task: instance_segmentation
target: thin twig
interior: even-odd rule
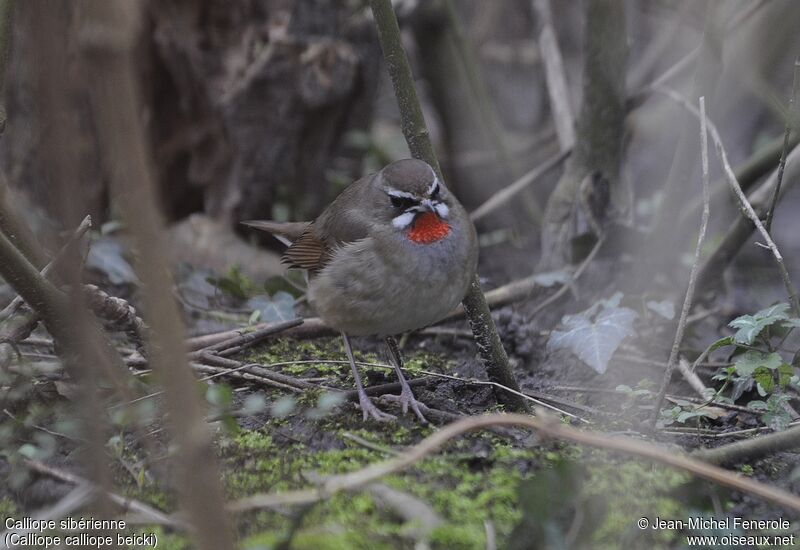
[[[440,448],[450,440],[464,433],[496,426],[530,428],[542,436],[629,454],[686,471],[696,476],[761,498],[800,513],[800,498],[782,489],[756,481],[655,444],[623,437],[612,437],[606,434],[581,431],[550,419],[536,418],[518,414],[492,414],[483,416],[467,417],[444,427],[399,456],[350,473],[331,477],[315,488],[277,493],[256,494],[230,503],[227,508],[234,512],[288,505],[308,504],[324,500],[339,492],[357,489],[384,476],[405,470]]]
[[[714,290],[719,286],[718,282],[723,272],[731,263],[742,248],[748,241],[756,228],[749,218],[744,216],[736,216],[718,242],[712,253],[705,257],[698,278],[698,288]],[[764,216],[771,199],[772,193],[777,182],[777,170],[774,170],[766,180],[748,195],[749,200],[759,216]],[[780,196],[785,196],[800,180],[800,146],[795,145],[787,157],[786,172]],[[773,165],[779,161],[780,150],[775,155]]]
[[[561,151],[565,152],[571,150],[575,143],[575,125],[561,52],[556,37],[553,24],[550,0],[532,0],[532,6],[541,26],[538,42],[544,64],[546,81],[552,115]]]
[[[705,449],[692,453],[699,459],[716,464],[725,464],[748,461],[767,455],[800,447],[800,425],[778,432],[732,443],[711,449]]]
[[[737,180],[734,172],[730,164],[719,133],[716,127],[711,120],[707,120],[708,131],[713,141],[727,180],[739,203],[742,212],[754,225],[765,241],[767,247],[772,253],[788,295],[793,312],[796,316],[800,316],[800,300],[784,263],[783,257],[748,200]],[[668,88],[658,87],[657,91],[669,97],[682,106],[694,116],[700,119],[701,115],[698,110],[677,92]]]
[[[182,344],[184,327],[171,291],[174,281],[165,266],[169,264],[162,219],[158,210],[150,147],[147,140],[134,65],[136,46],[139,42],[143,19],[142,6],[136,3],[101,2],[87,4],[80,32],[80,45],[85,56],[88,76],[94,84],[89,89],[90,105],[98,136],[104,147],[103,163],[109,177],[112,194],[126,224],[130,228],[134,246],[139,252],[136,264],[137,274],[144,285],[143,304],[149,328],[149,359],[167,393],[166,406],[172,436],[180,451],[172,456],[174,467],[173,477],[181,505],[187,512],[196,548],[207,550],[227,550],[234,547],[232,525],[220,505],[224,496],[213,448],[211,432],[204,419],[204,404],[194,388],[196,380],[191,370]]]
[[[341,434],[342,438],[350,440],[363,447],[390,456],[399,456],[401,453],[389,447],[372,442],[354,434],[347,432]]]
[[[517,169],[517,161],[509,152],[505,137],[505,133],[481,69],[481,65],[474,54],[474,48],[465,31],[456,9],[454,0],[444,0],[441,4],[443,8],[444,15],[449,25],[456,58],[461,64],[468,88],[474,101],[472,110],[477,113],[479,127],[483,133],[489,145],[494,151],[499,172],[508,179],[512,179],[521,171]],[[541,220],[541,206],[530,197],[529,202],[532,216],[538,224]]]
[[[300,394],[305,390],[286,384],[247,372],[240,372],[240,369],[249,368],[250,365],[244,365],[238,368],[226,368],[192,362],[190,365],[196,371],[202,373],[211,374],[202,380],[206,380],[222,376],[230,377],[273,387],[278,389]]]
[[[96,316],[112,323],[116,327],[127,332],[133,338],[137,345],[143,344],[147,336],[148,328],[144,321],[139,317],[134,307],[126,300],[110,295],[95,285],[86,283],[83,288],[87,306]]]
[[[47,278],[66,256],[67,252],[72,245],[81,239],[86,232],[92,227],[91,216],[86,216],[70,237],[64,244],[54,258],[44,266],[40,273],[43,277]],[[20,304],[24,301],[22,297],[18,295],[0,312],[0,321],[4,320],[16,311]]]
[[[599,393],[627,395],[628,391],[609,388],[600,388],[581,386],[574,386],[560,385],[547,388],[552,391],[556,391],[586,393]],[[721,402],[714,402],[713,405],[721,408],[757,415],[762,414],[762,411],[738,405]],[[667,394],[665,398],[675,401],[684,401],[694,403],[700,405],[707,405],[711,404],[706,397],[702,398],[696,398],[689,396],[684,396],[671,394]]]
[[[592,249],[573,274],[569,282],[564,284],[552,295],[536,306],[532,312],[527,317],[528,322],[542,311],[561,298],[583,273],[590,264],[605,242],[605,237],[601,236]]]
[[[113,492],[105,491],[108,498],[125,510],[134,512],[146,518],[148,523],[186,529],[187,527],[183,522],[160,511],[140,501],[119,495]],[[95,490],[102,491],[101,487],[82,477],[72,473],[46,464],[40,461],[32,459],[24,459],[24,464],[32,470],[51,477],[60,481],[74,485],[90,487]]]
[[[83,485],[76,486],[63,497],[53,504],[46,507],[46,508],[26,513],[26,517],[31,519],[34,526],[37,522],[60,519],[65,517],[87,506],[95,496],[95,491],[90,487]],[[0,549],[6,550],[21,547],[8,544],[6,543],[15,535],[19,537],[23,537],[28,534],[41,532],[39,530],[31,527],[21,529],[9,528],[4,531],[0,532]]]
[[[684,378],[700,397],[704,399],[709,399],[709,393],[713,395],[714,391],[703,384],[702,380],[694,373],[685,359],[681,358],[678,362],[677,367]]]
[[[560,152],[546,160],[507,186],[502,188],[492,195],[483,203],[470,213],[470,219],[475,222],[483,218],[493,212],[498,208],[507,203],[515,196],[548,172],[569,156],[571,149],[567,149]]]
[[[256,330],[248,332],[235,332],[233,337],[215,343],[202,348],[189,354],[190,359],[194,359],[208,353],[212,353],[223,356],[233,355],[258,344],[267,338],[282,331],[302,325],[304,320],[300,318],[290,320],[265,324]]]
[[[692,306],[702,250],[705,239],[710,213],[709,169],[708,158],[708,124],[706,114],[704,97],[700,97],[699,102],[702,175],[702,185],[703,207],[700,231],[698,236],[687,288],[677,329],[660,389],[656,398],[654,408],[650,418],[650,424],[653,429],[658,420],[672,374],[678,359],[678,354],[682,343],[687,320]]]
[[[629,103],[637,103],[641,101],[648,95],[687,68],[697,58],[701,51],[703,46],[701,45],[696,47],[658,76],[649,83],[637,89],[630,97]],[[768,2],[761,0],[749,5],[740,12],[733,16],[730,22],[726,27],[725,32],[730,33],[734,31]]]
[[[771,227],[775,210],[780,194],[781,186],[786,163],[787,154],[789,149],[790,137],[792,133],[794,109],[796,101],[798,83],[798,73],[800,73],[800,57],[795,59],[793,75],[793,80],[791,96],[789,102],[786,119],[784,139],[778,169],[776,186],[773,194],[771,203],[766,215],[765,226],[766,230],[771,233]]]

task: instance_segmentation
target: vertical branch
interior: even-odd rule
[[[7,117],[5,106],[6,102],[6,74],[8,61],[12,30],[11,26],[14,4],[14,0],[0,0],[0,134],[2,134],[5,128]]]
[[[765,229],[771,233],[771,227],[776,206],[780,195],[783,176],[786,164],[786,159],[790,145],[790,137],[792,133],[792,128],[795,123],[794,119],[796,98],[798,84],[798,73],[800,73],[800,57],[795,59],[793,75],[793,80],[791,96],[789,102],[786,120],[785,131],[777,175],[777,180],[775,189],[765,221]]]
[[[147,345],[151,363],[165,387],[171,431],[181,451],[176,454],[177,486],[182,505],[187,510],[194,529],[196,547],[209,550],[233,549],[232,529],[223,507],[223,493],[212,447],[210,430],[205,423],[203,407],[195,389],[196,381],[189,368],[183,345],[184,332],[178,310],[171,292],[172,280],[166,268],[169,263],[163,233],[163,221],[157,210],[152,171],[148,156],[133,68],[134,45],[140,28],[140,4],[118,0],[86,3],[86,16],[81,36],[91,80],[90,100],[104,152],[103,159],[109,175],[113,196],[131,233],[138,253],[137,270],[145,289],[143,301],[152,336]]]
[[[510,153],[506,141],[505,131],[495,108],[481,68],[480,61],[476,57],[473,47],[465,31],[454,4],[454,0],[444,0],[443,4],[446,17],[452,32],[453,41],[457,58],[460,62],[469,88],[474,101],[474,108],[477,112],[479,123],[488,145],[497,156],[499,169],[498,173],[509,180],[514,180],[520,171],[516,161]],[[531,197],[525,197],[526,205],[533,219],[537,224],[541,222],[542,212],[540,204]]]
[[[686,325],[693,301],[700,261],[700,257],[707,230],[710,213],[709,167],[708,158],[708,138],[706,113],[704,96],[699,98],[700,114],[700,128],[703,208],[700,228],[688,284],[675,336],[660,389],[650,419],[651,427],[655,427],[665,398],[667,389],[677,362],[679,350],[682,343]]]
[[[39,268],[46,264],[46,260],[32,232],[25,222],[20,218],[12,203],[11,194],[4,174],[0,172],[0,230],[25,256],[29,261]],[[4,109],[0,104],[0,110]]]
[[[37,267],[41,268],[46,262],[37,245],[34,236],[25,223],[19,219],[11,205],[7,183],[4,175],[0,173],[0,231]],[[6,107],[6,78],[12,30],[11,24],[14,4],[14,0],[0,0],[0,135],[4,132],[7,118]]]
[[[127,390],[123,379],[127,372],[119,356],[102,332],[96,320],[88,311],[81,290],[81,259],[77,249],[73,247],[65,253],[58,266],[58,279],[68,285],[68,293],[50,292],[47,298],[51,305],[32,303],[25,294],[19,293],[44,319],[47,328],[58,343],[58,350],[66,369],[75,381],[78,392],[76,411],[80,418],[80,427],[88,444],[81,448],[80,455],[94,482],[108,489],[113,481],[105,449],[109,434],[108,417],[103,406],[101,390],[113,384],[120,394]],[[79,201],[80,178],[77,167],[80,151],[76,139],[78,120],[71,101],[71,91],[75,82],[69,69],[70,49],[75,43],[71,34],[72,6],[66,0],[30,2],[26,7],[31,15],[25,19],[30,25],[25,31],[36,36],[33,46],[35,60],[32,96],[37,106],[36,124],[41,140],[39,155],[42,165],[42,172],[51,188],[57,215],[64,227],[68,227],[70,220],[78,218],[83,205]],[[95,511],[104,510],[107,504],[105,492],[96,494]],[[44,256],[32,240],[29,252],[31,258]],[[43,267],[43,261],[35,268],[29,266],[28,280],[33,280],[33,272]],[[37,273],[38,285],[46,279]],[[18,219],[14,223],[25,224],[24,220]],[[50,318],[54,310],[57,318]]]
[[[547,202],[541,240],[542,252],[539,269],[558,268],[566,258],[573,229],[571,221],[577,205],[576,200],[582,183],[590,174],[597,173],[609,182],[611,206],[621,206],[622,195],[619,179],[625,111],[625,70],[628,54],[624,2],[620,0],[587,0],[586,5],[586,38],[584,48],[583,87],[583,101],[577,122],[575,147],[564,172]]]
[[[538,42],[544,65],[548,92],[553,119],[560,146],[562,152],[572,149],[575,141],[574,119],[571,106],[561,52],[559,48],[553,25],[550,0],[533,0],[533,10],[539,20],[541,27]]]
[[[370,0],[388,70],[391,78],[401,114],[401,126],[412,156],[425,161],[442,177],[441,169],[430,138],[417,95],[409,62],[401,41],[399,26],[390,0]],[[481,356],[486,365],[488,377],[493,381],[519,392],[519,387],[513,375],[507,357],[476,275],[474,275],[463,304]],[[507,392],[497,393],[497,400],[513,410],[527,410],[527,405],[521,397]]]

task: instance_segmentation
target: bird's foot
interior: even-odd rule
[[[427,420],[420,410],[420,404],[415,397],[410,387],[406,382],[403,386],[400,396],[400,401],[403,415],[405,415],[410,407],[412,410],[423,424],[428,424]]]
[[[370,417],[379,422],[386,422],[397,419],[395,416],[384,412],[377,408],[364,391],[359,392],[359,404],[363,414],[363,420],[366,421]]]

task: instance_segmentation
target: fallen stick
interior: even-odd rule
[[[800,448],[800,426],[796,426],[786,430],[752,438],[710,449],[696,451],[691,455],[708,463],[719,464],[726,464],[749,461],[767,455],[783,451]]]
[[[110,491],[105,491],[100,487],[87,479],[72,473],[48,465],[37,460],[25,458],[23,463],[30,469],[38,473],[46,475],[58,480],[72,485],[88,487],[95,491],[104,492],[109,499],[126,511],[130,510],[143,516],[148,523],[187,529],[185,523],[137,500],[122,496]]]

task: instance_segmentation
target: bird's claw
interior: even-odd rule
[[[359,401],[360,407],[363,413],[363,421],[367,421],[370,416],[375,420],[381,422],[385,422],[395,420],[395,416],[382,411],[375,406],[366,394],[359,395]]]
[[[422,423],[426,424],[428,421],[422,413],[419,406],[419,402],[415,397],[409,385],[406,384],[403,388],[400,395],[400,401],[403,415],[405,415],[410,407]]]

